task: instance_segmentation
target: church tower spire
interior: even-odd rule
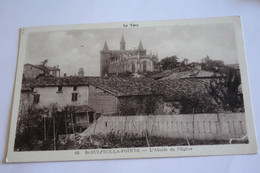
[[[120,50],[125,50],[125,43],[126,45],[124,38],[123,33],[121,38],[120,45]]]
[[[103,50],[107,51],[108,49],[107,43],[106,40],[103,48]]]
[[[140,40],[138,48],[139,50],[143,50],[143,46],[141,40]]]

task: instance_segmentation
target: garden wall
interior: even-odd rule
[[[231,138],[241,138],[247,134],[245,119],[245,113],[229,113],[227,114],[188,114],[170,115],[136,116],[102,116],[87,129],[81,135],[88,135],[96,133],[102,133],[104,134],[113,131],[121,133],[127,132],[128,133],[135,133],[139,135],[145,135],[146,130],[150,136],[160,136],[176,138],[201,139],[219,139],[228,140]]]

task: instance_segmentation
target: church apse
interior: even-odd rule
[[[100,58],[101,58],[100,62],[101,76],[104,76],[110,74],[116,74],[128,72],[134,73],[143,72],[154,71],[153,61],[158,61],[158,56],[153,54],[147,55],[147,50],[143,48],[142,42],[140,41],[137,49],[133,49],[129,50],[126,49],[126,43],[123,35],[122,35],[120,43],[120,49],[118,50],[109,50],[106,40],[104,45],[103,50],[100,51]]]

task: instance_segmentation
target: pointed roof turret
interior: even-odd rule
[[[141,40],[140,40],[138,48],[140,50],[144,49],[143,48]]]
[[[108,48],[106,40],[103,48],[103,50],[106,50],[107,52]]]
[[[123,34],[122,35],[121,39],[120,44],[125,44],[125,42]]]

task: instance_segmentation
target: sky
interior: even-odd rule
[[[186,25],[174,26],[152,27],[123,28],[103,29],[81,30],[52,31],[44,32],[30,32],[28,35],[28,39],[26,45],[25,63],[38,64],[45,59],[48,59],[48,66],[57,66],[58,64],[62,74],[73,75],[77,74],[79,68],[84,68],[84,72],[86,76],[100,76],[100,50],[102,50],[106,40],[110,50],[118,50],[120,47],[120,40],[123,33],[126,43],[126,49],[132,49],[137,48],[141,39],[144,49],[147,49],[147,53],[150,54],[150,52],[157,53],[159,59],[175,55],[178,56],[179,60],[187,59],[191,62],[199,62],[208,55],[211,59],[224,61],[224,63],[229,64],[238,63],[234,26],[231,24],[200,24],[198,25]]]

